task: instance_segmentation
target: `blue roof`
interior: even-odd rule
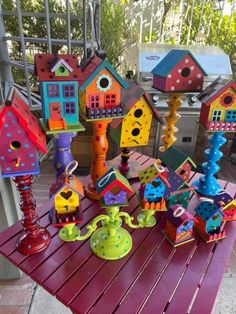
[[[202,218],[205,221],[209,220],[209,219],[217,213],[219,212],[223,215],[218,206],[210,202],[206,201],[203,202],[195,208],[195,210],[196,214]]]
[[[93,80],[100,72],[101,71],[105,68],[111,73],[123,88],[127,89],[129,86],[128,84],[118,73],[111,65],[108,61],[109,60],[104,59],[99,65],[93,72],[85,81],[80,87],[80,90],[83,91]]]
[[[151,72],[152,74],[164,77],[166,77],[170,72],[186,55],[190,55],[191,57],[202,71],[205,74],[203,75],[207,75],[207,74],[196,59],[189,50],[186,50],[172,49],[157,65]]]

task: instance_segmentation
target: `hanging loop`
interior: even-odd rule
[[[176,218],[181,216],[185,211],[185,209],[183,207],[179,206],[178,206],[173,213],[173,216],[176,217]]]
[[[65,169],[65,174],[68,176],[72,175],[75,170],[76,169],[78,165],[78,161],[74,160],[72,160],[72,161],[68,163]]]

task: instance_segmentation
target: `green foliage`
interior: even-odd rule
[[[116,67],[119,63],[119,59],[122,54],[126,48],[129,40],[130,32],[130,20],[126,15],[124,6],[120,2],[115,3],[115,1],[111,0],[101,0],[101,48],[107,52],[107,56],[109,61],[112,65]]]

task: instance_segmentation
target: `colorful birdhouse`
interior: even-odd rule
[[[178,204],[169,207],[165,215],[166,222],[165,224],[165,228],[163,232],[168,241],[175,247],[194,240],[193,233],[194,219],[192,215],[186,211],[183,207]]]
[[[208,130],[212,132],[226,131],[231,132],[236,132],[236,83],[230,80],[219,77],[213,82],[196,97],[200,100],[202,104],[199,122]]]
[[[202,90],[203,82],[204,78],[207,74],[189,50],[181,50],[173,49],[162,59],[152,71],[153,77],[153,87],[163,92],[198,92]]]
[[[94,120],[108,118],[114,118],[124,116],[124,106],[121,102],[121,92],[122,88],[127,88],[128,85],[106,59],[103,59],[96,55],[93,55],[81,68],[79,79],[79,90],[80,104],[81,110],[85,117],[90,120]]]
[[[0,130],[1,144],[0,163],[2,170],[2,177],[11,177],[31,174],[36,176],[39,172],[39,164],[37,150],[46,153],[47,150],[45,133],[40,129],[37,119],[31,112],[23,97],[17,89],[12,88],[9,93],[5,102],[0,109]]]
[[[158,111],[154,106],[149,95],[142,88],[134,83],[130,85],[128,90],[124,91],[124,95],[122,98],[122,102],[125,106],[126,112],[126,116],[122,119],[116,119],[112,121],[110,130],[110,134],[114,141],[121,147],[135,147],[145,145],[149,144],[148,143],[151,127],[153,116],[158,122],[163,123],[162,119]]]
[[[80,73],[77,57],[75,55],[65,54],[60,54],[58,55],[46,53],[47,54],[35,54],[35,69],[34,71],[38,78],[40,86],[40,92],[42,100],[43,118],[44,127],[47,134],[81,131],[85,129],[79,121],[79,113],[78,84]]]
[[[111,168],[98,180],[96,184],[96,188],[98,195],[102,198],[101,203],[105,206],[112,206],[116,205],[118,206],[127,205],[127,194],[132,192],[132,189],[127,179],[120,174],[116,169],[112,168]]]
[[[223,212],[223,221],[229,221],[236,220],[236,200],[232,198],[228,192],[224,190],[221,190],[214,198],[214,204],[221,207]]]
[[[188,181],[189,180],[192,167],[196,168],[196,165],[191,158],[187,156],[187,155],[176,148],[172,146],[168,149],[168,150],[161,155],[161,161],[169,168],[170,168],[175,171],[177,175],[183,179],[184,181]]]
[[[143,208],[148,209],[154,206],[152,209],[160,211],[166,211],[166,205],[164,195],[166,187],[171,187],[167,179],[167,173],[164,168],[156,163],[154,163],[140,172],[139,173],[139,177],[141,184],[140,191],[140,197],[143,203]]]
[[[53,183],[50,189],[50,199],[52,199],[54,204],[54,212],[52,220],[52,225],[61,225],[75,223],[79,223],[82,218],[82,212],[80,204],[80,197],[84,195],[82,183],[74,176],[64,173],[56,179]]]
[[[171,192],[169,197],[168,200],[168,207],[179,204],[180,205],[184,208],[187,209],[190,197],[192,192],[194,192],[194,188],[189,186],[187,183],[183,183],[183,185],[182,186],[178,188],[178,190]]]
[[[221,208],[214,204],[210,201],[204,201],[201,203],[195,209],[196,214],[195,219],[195,227],[197,231],[203,239],[207,242],[212,242],[217,240],[222,239],[225,237],[225,231],[222,231],[221,226],[223,215]]]

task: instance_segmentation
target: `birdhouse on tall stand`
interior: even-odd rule
[[[204,175],[197,181],[193,183],[198,194],[213,198],[219,194],[222,189],[215,176],[217,174],[221,167],[217,164],[223,155],[219,148],[227,142],[223,134],[226,132],[236,133],[236,83],[219,77],[196,97],[202,102],[199,122],[201,127],[202,127],[208,132],[213,133],[213,136],[209,139],[210,147],[209,149],[205,150],[207,161],[202,164]]]
[[[124,117],[124,106],[121,101],[121,92],[123,88],[127,88],[128,84],[121,77],[105,58],[104,54],[100,55],[97,51],[86,63],[82,65],[80,73],[79,86],[80,108],[82,114],[85,120],[92,123],[93,127],[93,140],[92,144],[93,154],[93,160],[91,168],[91,173],[92,181],[85,189],[86,196],[97,201],[99,197],[96,190],[96,182],[107,172],[106,161],[106,155],[108,148],[108,143],[106,135],[107,128],[112,119]]]
[[[165,152],[176,140],[175,134],[178,130],[176,123],[180,117],[176,110],[181,106],[182,102],[180,99],[183,93],[192,92],[200,92],[202,89],[204,77],[206,73],[195,58],[190,51],[186,50],[173,49],[162,59],[152,71],[153,77],[153,87],[158,90],[164,93],[170,93],[170,98],[167,102],[170,111],[165,116],[167,125],[163,127],[164,133],[161,138],[163,142],[163,146],[160,147],[160,151]]]
[[[39,82],[40,92],[42,100],[42,106],[43,118],[41,122],[46,134],[51,135],[55,141],[55,153],[54,166],[58,176],[64,173],[66,165],[73,160],[73,158],[70,149],[72,138],[76,136],[78,132],[84,131],[85,129],[79,120],[79,99],[78,84],[80,72],[77,56],[69,54],[58,54],[58,55],[46,53],[44,54],[35,54],[35,74],[38,78]]]
[[[36,117],[30,111],[26,103],[24,98],[15,88],[11,88],[6,100],[0,110],[0,131],[1,143],[0,164],[2,172],[2,177],[12,177],[20,194],[20,207],[23,213],[22,222],[24,229],[23,234],[17,244],[17,249],[23,254],[32,254],[44,250],[49,244],[51,239],[50,235],[46,229],[40,227],[39,223],[39,219],[35,211],[36,203],[33,197],[31,187],[33,180],[33,175],[37,175],[39,172],[38,150],[44,153],[47,151],[45,133],[43,133],[39,126]]]
[[[151,97],[140,87],[136,84],[132,83],[129,87],[123,94],[122,102],[125,106],[126,114],[123,119],[116,119],[112,121],[110,129],[110,135],[117,145],[122,148],[121,159],[121,163],[118,165],[112,164],[112,166],[116,166],[125,177],[129,179],[131,178],[138,177],[138,173],[140,170],[140,164],[136,161],[127,162],[129,159],[130,147],[135,147],[144,146],[148,144],[150,134],[152,125],[152,121],[153,117],[157,122],[163,123],[161,116],[157,109],[152,102]]]
[[[175,247],[179,246],[194,240],[193,234],[193,230],[194,220],[193,216],[189,213],[181,206],[178,204],[169,207],[168,210],[165,215],[166,222],[164,231],[163,232],[167,240]]]

